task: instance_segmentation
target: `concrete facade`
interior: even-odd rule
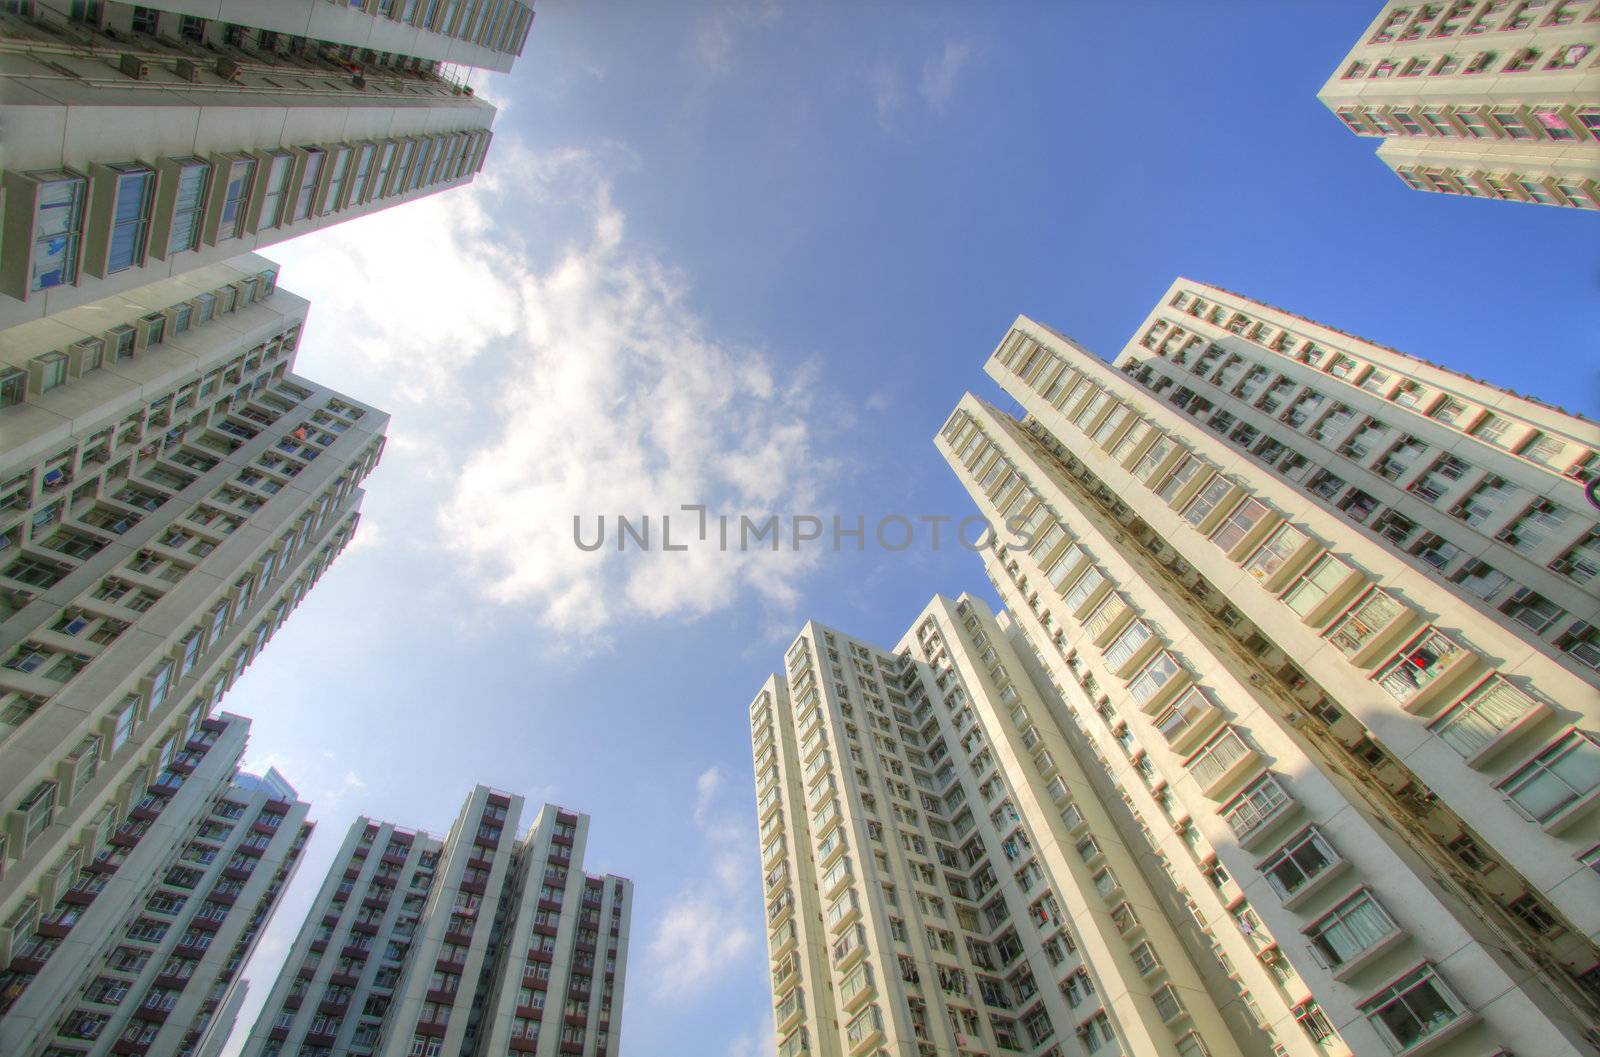
[[[1415,190],[1592,210],[1600,208],[1600,5],[1596,0],[1447,0],[1433,4],[1389,0],[1319,93],[1319,97],[1356,135],[1381,138],[1377,156]]]
[[[445,62],[509,68],[510,54],[418,28],[406,19],[442,19],[469,36],[531,22],[531,10],[516,0],[474,0],[394,4],[388,13],[310,0],[274,0],[136,5],[108,0],[85,6],[83,18],[69,17],[61,4],[34,4],[30,15],[0,14],[0,102],[7,114],[7,149],[0,181],[0,327],[45,316],[473,180],[485,160],[495,109],[475,96]]]
[[[1170,914],[1145,876],[1104,779],[1084,769],[1060,730],[1061,701],[981,601],[935,598],[891,654],[818,624],[808,624],[751,707],[778,1054],[928,1057],[962,1054],[1231,1055],[1268,1052],[1262,1040],[1235,1040],[1223,1005],[1239,998],[1208,986]]]
[[[1593,651],[1595,510],[1582,498],[1600,440],[1595,424],[1235,294],[1179,279],[1112,365],[1034,321],[1019,318],[985,369],[1022,407],[1020,419],[966,396],[936,445],[999,531],[984,560],[1011,620],[1065,704],[1064,736],[1096,761],[1132,814],[1172,895],[1187,907],[1254,1023],[1278,1047],[1354,1054],[1586,1052],[1600,1011],[1596,940],[1600,938],[1600,708]]]
[[[262,778],[237,772],[250,721],[224,713],[215,718],[193,717],[183,740],[148,783],[129,791],[136,798],[125,822],[109,819],[75,851],[74,868],[55,878],[61,894],[14,956],[4,977],[6,1012],[0,1020],[0,1051],[20,1057],[75,1057],[152,1053],[185,1057],[216,1049],[245,986],[238,976],[292,876],[314,825],[306,820],[307,807],[275,772]]]
[[[449,834],[442,838],[361,817],[353,824],[242,1050],[246,1057],[336,1053],[353,1057],[438,1057],[442,1054],[616,1057],[620,1044],[620,1024],[632,898],[632,882],[616,876],[590,877],[581,871],[589,817],[545,804],[518,840],[524,798],[479,786],[470,795]]]
[[[148,786],[173,760],[350,539],[358,520],[362,481],[381,456],[386,415],[291,373],[307,305],[276,286],[276,266],[248,255],[0,332],[0,362],[31,362],[39,349],[68,349],[62,373],[33,400],[0,409],[0,801],[6,812],[0,846],[0,964],[9,964],[6,1007],[29,999],[42,928],[65,897],[59,885],[107,834],[132,821]]]

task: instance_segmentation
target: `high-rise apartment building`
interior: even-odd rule
[[[1594,210],[1600,207],[1600,5],[1596,0],[1447,0],[1435,3],[1389,0],[1319,93],[1319,97],[1356,135],[1381,138],[1377,156],[1415,190]]]
[[[353,824],[244,1046],[244,1057],[331,1054],[354,1057],[505,1057],[509,1055],[617,1057],[620,1025],[632,898],[632,882],[618,876],[587,876],[582,869],[589,817],[545,804],[519,839],[524,798],[479,786],[470,794],[449,834],[443,838],[362,817]]]
[[[62,890],[107,837],[144,816],[132,814],[156,776],[181,762],[195,731],[345,545],[356,528],[362,481],[380,458],[387,415],[290,373],[306,314],[306,302],[276,287],[276,267],[248,254],[0,331],[0,370],[43,380],[37,398],[0,409],[0,804],[7,824],[0,834],[0,965],[12,965],[7,1001],[15,1002],[51,945],[55,916],[73,909]]]
[[[12,916],[8,969],[1,976],[0,1052],[17,1057],[101,1057],[108,1054],[186,1057],[216,1050],[244,988],[238,976],[294,871],[312,828],[306,806],[274,771],[263,777],[238,773],[250,721],[225,713],[209,719],[198,709],[189,715],[173,753],[145,763],[121,785],[116,810],[103,812],[82,828],[78,845],[58,862],[29,898],[28,927],[21,936]]]
[[[1595,629],[1600,516],[1584,497],[1600,443],[1594,423],[1215,287],[1178,280],[1112,365],[1035,322],[1019,318],[985,368],[1022,409],[1016,418],[968,395],[936,443],[999,533],[984,560],[1003,602],[1064,704],[1063,734],[1109,776],[1166,880],[1218,953],[1207,974],[1232,980],[1252,1018],[1284,1050],[1366,1054],[1588,1053],[1600,1015],[1600,658]]]
[[[0,228],[0,327],[64,310],[472,180],[484,162],[494,110],[461,81],[463,67],[508,71],[533,22],[532,2],[516,0],[372,0],[334,5],[324,0],[244,0],[238,3],[167,0],[138,4],[109,0],[23,0],[0,6],[0,94],[7,122]]]
[[[891,654],[821,625],[809,623],[786,654],[786,671],[765,686],[751,707],[778,1057],[893,1054],[915,1057],[992,1054],[1236,1055],[1250,1051],[1232,1039],[1238,995],[1207,980],[1142,867],[1150,852],[1127,840],[1107,774],[1082,766],[1060,728],[1060,704],[981,602],[935,598]]]

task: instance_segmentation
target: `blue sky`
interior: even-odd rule
[[[345,827],[358,812],[443,831],[478,780],[592,813],[588,869],[625,873],[637,883],[623,1031],[627,1050],[662,1057],[742,1057],[771,1051],[746,707],[803,619],[814,618],[891,645],[932,594],[987,589],[978,559],[960,548],[791,553],[582,554],[571,544],[572,515],[664,513],[695,502],[729,514],[966,515],[970,508],[929,441],[965,389],[995,397],[979,368],[1014,316],[1024,311],[1111,357],[1176,274],[1208,281],[1588,414],[1600,413],[1594,355],[1596,218],[1556,209],[1411,193],[1314,98],[1376,4],[1235,0],[1226,11],[1185,3],[1049,4],[639,3],[545,0],[516,73],[477,81],[503,109],[487,171],[475,186],[280,246],[284,284],[314,303],[299,370],[392,412],[391,446],[369,485],[362,532],[225,704],[256,719],[249,763],[279,766],[312,802],[321,832],[250,970],[258,1006]]]

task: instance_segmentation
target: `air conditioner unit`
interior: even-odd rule
[[[119,57],[118,68],[125,75],[136,80],[147,80],[149,76],[149,68],[148,64],[135,55],[124,53]]]
[[[180,58],[174,61],[173,71],[178,78],[191,83],[199,83],[201,76],[200,66],[192,60]]]
[[[231,82],[238,79],[242,71],[241,65],[235,60],[227,58],[219,58],[215,67],[216,74],[223,79]]]

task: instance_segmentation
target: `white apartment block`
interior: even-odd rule
[[[978,602],[936,598],[892,654],[811,622],[786,654],[786,674],[771,678],[751,707],[779,1057],[987,1055],[1239,1055],[1222,1008],[1239,997],[1208,986],[1111,815],[1113,805],[1058,732],[1055,692],[1036,683],[993,617]]]
[[[1022,529],[1001,532],[984,561],[1011,618],[1066,703],[1065,735],[1102,763],[1176,892],[1217,950],[1212,968],[1234,982],[1254,1020],[1284,1052],[1391,1054],[1589,1053],[1600,1008],[1600,722],[1594,630],[1596,511],[1584,497],[1600,436],[1591,422],[1214,287],[1177,280],[1112,365],[1037,323],[1019,318],[985,369],[1023,408],[1019,420],[968,395],[936,441],[986,516]]]
[[[1319,97],[1356,135],[1381,138],[1377,156],[1414,190],[1593,210],[1600,209],[1600,0],[1442,0],[1432,3],[1389,0],[1319,93]]]
[[[244,1046],[245,1057],[423,1057],[618,1056],[632,883],[616,876],[590,877],[581,870],[589,817],[544,804],[519,840],[524,798],[479,785],[468,798],[450,833],[442,838],[363,817],[353,824]]]
[[[276,286],[276,267],[248,255],[0,331],[0,360],[45,380],[37,399],[0,409],[0,811],[0,966],[12,965],[11,991],[22,989],[42,953],[39,930],[60,910],[59,881],[91,854],[97,835],[127,823],[152,780],[182,755],[186,743],[353,535],[365,477],[380,458],[387,415],[290,373],[308,305]]]
[[[219,1047],[244,988],[239,974],[295,869],[312,829],[306,806],[274,771],[263,777],[238,773],[250,721],[225,713],[211,719],[196,711],[184,731],[186,738],[159,769],[149,764],[125,786],[126,820],[115,814],[84,828],[81,842],[40,888],[31,937],[13,945],[9,969],[2,975],[5,1012],[0,1017],[0,1052],[17,1057],[103,1057],[108,1054],[186,1057]]]
[[[482,167],[495,111],[463,83],[457,66],[508,70],[532,22],[532,6],[519,0],[370,0],[362,4],[331,4],[323,0],[187,0],[134,4],[111,0],[22,0],[0,6],[0,98],[6,113],[6,155],[0,179],[0,327],[54,313],[470,181]]]

